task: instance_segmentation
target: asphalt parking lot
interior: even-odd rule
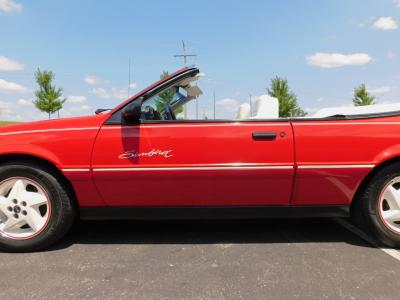
[[[371,245],[331,219],[307,219],[301,220],[234,221],[124,222],[80,222],[63,241],[48,251],[28,254],[0,254],[1,277],[0,284],[0,299],[72,298],[125,299],[283,299],[398,299],[398,289],[400,285],[400,262],[381,250]]]

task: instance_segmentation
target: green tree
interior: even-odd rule
[[[39,90],[35,92],[36,99],[33,101],[36,107],[41,111],[47,113],[50,119],[52,114],[61,110],[66,99],[62,98],[62,88],[57,88],[51,83],[54,79],[54,72],[46,70],[42,71],[38,69],[35,74],[36,81],[39,86]]]
[[[356,88],[355,87],[353,101],[354,106],[362,106],[371,105],[375,104],[375,97],[374,97],[368,93],[370,92],[368,92],[365,84],[361,84],[361,85]]]
[[[165,91],[159,94],[159,96],[162,100],[165,103],[169,104],[173,100],[175,92],[174,93],[174,88],[170,88]],[[169,76],[169,74],[167,71],[163,71],[161,75],[160,74],[160,79],[163,79]]]
[[[160,92],[159,96],[165,104],[170,104],[174,99],[175,92],[174,87],[172,87],[161,93]],[[184,109],[183,106],[176,108],[174,112],[176,115],[182,113]],[[161,75],[160,74],[160,79],[163,79],[169,76],[169,75],[168,71],[163,71]]]
[[[287,79],[284,79],[279,77],[271,78],[271,83],[270,88],[267,89],[268,94],[272,97],[278,98],[279,102],[279,117],[285,118],[286,117],[302,117],[308,114],[300,108],[297,102],[297,96],[290,90]]]

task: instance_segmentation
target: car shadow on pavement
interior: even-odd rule
[[[340,225],[332,219],[271,219],[269,220],[238,220],[232,221],[228,220],[208,221],[142,221],[79,221],[72,229],[67,236],[49,250],[57,250],[67,248],[75,244],[161,244],[232,244],[289,243],[346,243],[363,247],[374,247]]]

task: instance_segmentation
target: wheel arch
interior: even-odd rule
[[[353,198],[353,200],[351,204],[351,208],[354,209],[354,205],[355,207],[359,198],[361,194],[365,189],[368,185],[375,174],[384,168],[396,162],[400,162],[400,156],[395,156],[380,163],[373,168],[362,181],[357,190]]]
[[[66,191],[71,200],[75,210],[78,212],[79,203],[78,203],[76,194],[72,184],[70,181],[62,172],[56,165],[53,161],[34,155],[28,154],[20,154],[14,153],[12,154],[0,154],[0,166],[4,164],[13,162],[24,163],[31,165],[38,166],[50,172],[66,189]]]

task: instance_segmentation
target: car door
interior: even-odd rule
[[[104,125],[100,130],[94,146],[92,160],[93,178],[98,189],[107,204],[111,206],[230,206],[289,205],[292,189],[294,166],[294,149],[292,128],[288,121],[264,121],[228,122],[200,121],[196,122],[184,121],[159,122],[155,121],[145,122],[135,125]]]

